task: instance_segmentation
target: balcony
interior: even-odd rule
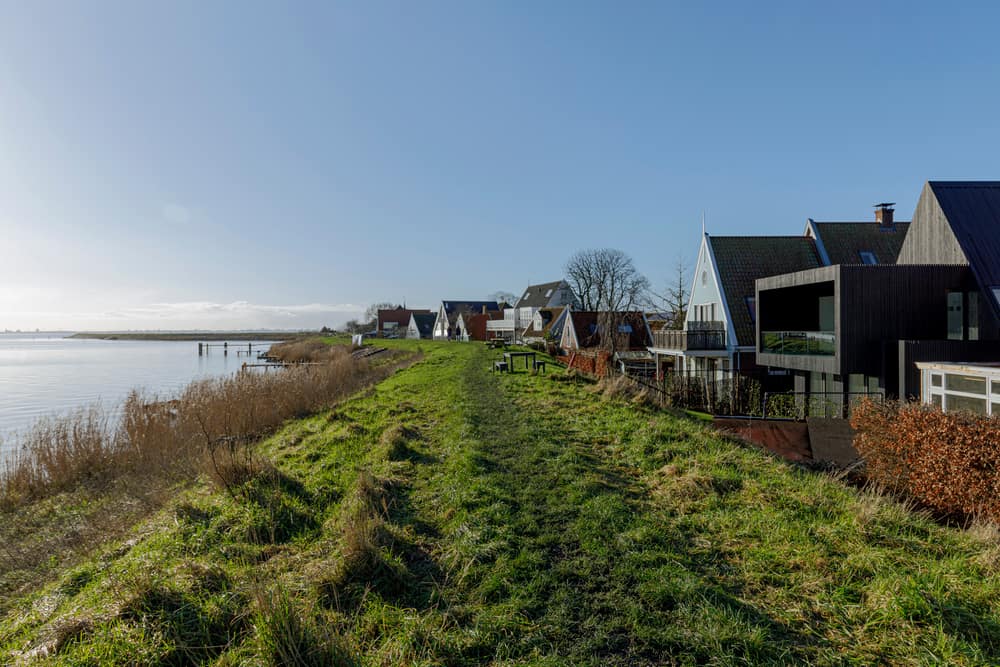
[[[662,330],[653,332],[653,344],[654,348],[687,351],[713,351],[726,349],[726,332],[722,322],[689,322],[686,330]]]
[[[834,332],[824,331],[762,331],[760,352],[765,353],[788,355],[827,356],[834,356],[836,352],[836,337]]]

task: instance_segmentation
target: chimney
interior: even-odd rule
[[[895,203],[891,202],[884,202],[875,205],[875,217],[880,229],[887,230],[894,229],[894,208]]]
[[[482,306],[482,314],[485,315],[486,315],[487,311],[487,307],[484,303]]]

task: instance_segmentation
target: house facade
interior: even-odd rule
[[[760,277],[819,266],[821,262],[814,239],[804,236],[761,236],[745,237],[723,236],[714,237],[704,233],[690,291],[689,304],[682,330],[661,328],[653,333],[653,342],[648,350],[653,354],[660,377],[669,372],[722,381],[736,373],[747,373],[757,368],[754,342],[756,310],[754,281]]]
[[[576,297],[568,283],[564,279],[547,283],[528,286],[514,306],[503,310],[504,318],[488,322],[488,335],[492,338],[503,338],[509,342],[522,341],[524,332],[533,324],[535,316],[539,310],[544,308],[573,307],[577,301]]]
[[[465,333],[465,328],[458,328],[458,320],[460,315],[464,314],[500,312],[500,306],[494,301],[456,301],[446,300],[441,302],[437,310],[432,336],[436,340],[461,340]]]
[[[416,313],[412,314],[407,329],[406,338],[411,339],[429,339],[433,337],[433,331],[436,315],[428,311],[425,313]]]
[[[1000,283],[1000,182],[967,183],[930,182],[925,185],[912,220],[901,241],[894,264],[878,265],[860,260],[756,280],[758,314],[756,342],[759,363],[792,371],[795,391],[808,400],[807,405],[822,405],[823,413],[845,413],[856,395],[873,393],[903,399],[922,395],[919,362],[994,361],[1000,354],[1000,304],[995,286]],[[883,222],[887,205],[881,205]]]
[[[392,309],[380,309],[377,314],[376,333],[377,337],[394,338],[403,338],[407,336],[407,331],[412,314],[428,314],[432,311],[425,309],[407,309],[404,307],[400,306]]]
[[[618,312],[573,311],[568,308],[559,345],[567,365],[595,375],[605,375],[612,368],[623,370],[630,365],[640,367],[652,364],[652,355],[647,351],[651,343],[651,333],[644,313],[638,311]],[[608,339],[609,334],[615,337],[613,341]]]

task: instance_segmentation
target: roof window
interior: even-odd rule
[[[552,289],[548,289],[545,295],[546,298],[550,297],[553,291]]]
[[[859,255],[862,263],[866,265],[874,265],[879,263],[876,256],[873,252],[869,251],[859,251]]]

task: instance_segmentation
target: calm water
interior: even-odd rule
[[[64,334],[0,334],[0,458],[12,445],[17,432],[27,429],[41,416],[66,413],[98,401],[109,407],[118,404],[132,388],[143,388],[164,397],[175,393],[194,379],[233,373],[251,357],[237,356],[236,350],[248,343],[230,343],[229,355],[224,357],[222,348],[212,348],[210,355],[198,357],[196,342],[112,341],[70,339]]]

